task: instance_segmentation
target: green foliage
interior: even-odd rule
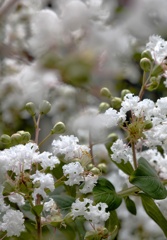
[[[93,195],[95,203],[97,203],[102,202],[107,204],[108,205],[108,209],[109,211],[114,210],[119,207],[122,201],[122,199],[115,191],[115,189],[112,183],[106,179],[104,178],[100,178],[97,183],[95,187],[93,189]]]
[[[166,198],[167,194],[166,188],[165,187],[162,183],[156,172],[151,166],[144,158],[140,158],[138,162],[138,167],[131,175],[129,179],[130,183],[134,184],[136,186],[146,193],[151,197],[155,199],[162,199]]]
[[[131,214],[136,215],[137,213],[136,205],[135,204],[133,200],[128,197],[126,197],[124,198],[127,209]]]
[[[166,237],[167,237],[167,221],[161,212],[158,207],[155,203],[153,199],[145,194],[140,194],[142,202],[142,204],[145,210],[149,217],[153,219],[159,226],[163,231]]]

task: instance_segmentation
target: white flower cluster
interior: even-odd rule
[[[125,163],[129,161],[131,162],[132,158],[132,151],[130,147],[126,144],[123,143],[122,139],[119,139],[115,142],[114,142],[111,148],[111,150],[113,153],[111,155],[112,160],[113,160],[118,163],[121,163],[121,161],[125,161],[123,162]]]
[[[93,205],[93,201],[90,199],[85,198],[83,201],[80,201],[78,198],[72,205],[72,212],[73,218],[75,218],[79,216],[84,216],[85,219],[92,222],[92,224],[99,224],[103,225],[105,221],[109,218],[110,214],[109,212],[106,212],[107,207],[108,207],[106,203],[101,203],[101,202],[95,205]]]
[[[76,185],[74,184],[78,185],[82,183],[84,183],[84,185],[82,189],[80,189],[80,193],[81,192],[85,194],[89,192],[92,192],[92,190],[96,183],[97,183],[98,177],[97,175],[87,174],[89,175],[84,176],[84,169],[79,162],[74,162],[67,164],[63,166],[63,173],[68,179],[69,180],[65,181],[65,184],[71,186]]]
[[[71,160],[75,158],[81,158],[84,153],[87,152],[87,153],[89,152],[89,148],[88,147],[84,145],[80,145],[78,144],[79,140],[78,138],[72,135],[70,136],[60,136],[60,139],[62,140],[54,140],[52,143],[53,149],[53,153],[56,155],[64,155],[64,159],[67,160]]]
[[[60,162],[57,157],[52,155],[52,153],[47,152],[39,153],[37,144],[33,143],[27,143],[26,145],[20,144],[9,148],[2,151],[0,151],[0,166],[1,164],[0,173],[0,178],[3,182],[6,172],[10,170],[14,172],[17,175],[27,170],[31,170],[32,164],[35,163],[39,163],[45,170],[48,166],[51,170],[52,169],[56,166],[55,165],[60,163]]]
[[[18,210],[8,209],[5,214],[4,214],[2,218],[3,222],[0,222],[0,230],[3,231],[7,231],[7,235],[8,237],[13,236],[20,236],[20,233],[23,231],[25,231],[24,220],[24,216],[22,212]]]

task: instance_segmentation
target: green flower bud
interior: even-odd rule
[[[107,167],[105,163],[100,163],[97,165],[98,169],[100,169],[101,172],[106,173],[107,171]]]
[[[151,75],[152,76],[158,77],[158,76],[163,74],[164,73],[164,69],[162,65],[160,64],[161,65],[157,65],[154,67],[152,72]]]
[[[121,99],[123,100],[126,94],[132,93],[129,91],[131,90],[125,89],[124,88],[121,92]]]
[[[141,54],[141,58],[146,58],[150,60],[151,61],[153,61],[151,53],[149,50],[144,50]]]
[[[99,111],[100,113],[104,113],[106,110],[110,108],[110,105],[108,103],[104,102],[103,102],[101,103],[100,103],[99,107]]]
[[[113,142],[117,141],[118,137],[117,134],[113,133],[112,133],[108,135],[107,140],[110,142],[115,143]]]
[[[65,132],[66,128],[63,122],[60,122],[56,123],[51,131],[51,134],[61,134]]]
[[[87,169],[88,171],[92,169],[92,168],[95,166],[91,163],[87,165]]]
[[[5,134],[4,134],[2,135],[1,135],[0,140],[3,144],[7,144],[6,145],[11,143],[11,137],[9,135]]]
[[[151,77],[150,80],[150,82],[147,87],[147,90],[152,91],[158,88],[160,81],[161,77]]]
[[[151,69],[151,61],[147,58],[142,58],[140,61],[140,65],[141,69],[145,71],[145,72],[149,72]]]
[[[153,126],[152,122],[148,120],[144,122],[144,129],[147,130],[151,129]]]
[[[111,104],[114,109],[119,110],[121,106],[122,101],[121,98],[115,97],[111,99]]]
[[[22,143],[22,139],[20,134],[18,133],[16,133],[12,135],[11,138],[11,144],[13,145],[17,145]]]
[[[101,89],[100,92],[101,96],[103,96],[109,98],[111,97],[111,93],[109,89],[105,87]]]
[[[94,167],[90,170],[93,174],[98,175],[100,174],[100,170],[96,167]]]
[[[43,100],[39,107],[40,114],[46,114],[50,111],[51,107],[51,105],[47,100]]]
[[[25,144],[30,141],[31,137],[31,134],[29,132],[23,131],[18,131],[17,134],[18,132],[21,136],[21,140],[23,144]]]
[[[27,111],[32,117],[35,116],[36,112],[35,106],[33,102],[28,102],[25,106],[25,108]]]

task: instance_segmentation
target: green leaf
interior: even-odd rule
[[[32,213],[33,213],[38,216],[40,216],[41,213],[43,209],[43,205],[37,205],[31,208]]]
[[[155,203],[153,199],[145,194],[142,194],[141,192],[140,197],[141,195],[142,204],[145,210],[149,217],[153,219],[159,226],[163,231],[166,237],[167,237],[167,221],[161,212],[158,207]]]
[[[121,162],[122,163],[118,163],[112,160],[113,163],[117,165],[118,168],[122,170],[125,174],[130,175],[134,172],[134,170],[130,162],[129,161],[125,163],[123,159]]]
[[[167,194],[167,191],[165,187],[159,178],[159,177],[154,169],[144,158],[140,158],[138,162],[138,167],[129,178],[130,183],[134,184],[136,186],[144,192],[148,194],[150,196],[155,199],[162,199],[166,198]]]
[[[114,210],[115,211],[110,211],[110,216],[108,220],[106,221],[105,226],[108,230],[109,231],[110,239],[110,240],[114,240],[116,237],[118,233],[120,222],[119,224],[119,219],[118,219],[116,211]]]
[[[25,217],[33,221],[35,221],[35,217],[31,210],[31,207],[28,201],[25,202],[27,203],[23,204],[25,205],[19,206],[20,211],[21,210]]]
[[[122,201],[122,199],[115,191],[115,189],[111,182],[104,178],[100,178],[97,183],[95,187],[93,189],[93,194],[95,203],[103,202],[107,204],[108,205],[108,209],[109,211],[114,210],[119,207]]]
[[[99,236],[97,232],[92,231],[88,231],[87,233],[86,231],[86,234],[84,238],[84,240],[102,240],[101,236]]]
[[[52,193],[48,196],[52,198],[53,198],[57,205],[61,211],[62,213],[67,214],[71,208],[72,203],[75,202],[75,198],[72,197],[67,195],[59,195]]]
[[[133,200],[132,200],[128,197],[126,197],[124,198],[126,206],[128,210],[131,214],[136,215],[137,212],[136,207],[136,206]]]

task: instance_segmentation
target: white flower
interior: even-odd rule
[[[95,175],[88,174],[88,175],[84,177],[84,185],[82,189],[80,189],[80,192],[85,194],[91,192],[92,192],[93,188],[97,182],[98,178],[98,177],[99,176]]]
[[[75,203],[72,204],[72,212],[73,218],[76,218],[78,216],[84,216],[85,219],[92,222],[94,224],[103,224],[109,217],[110,213],[108,212],[106,212],[106,208],[108,207],[106,203],[101,203],[101,202],[95,205],[93,205],[93,201],[89,199],[85,198],[84,201],[80,201],[78,198]]]
[[[124,112],[125,113],[129,111],[133,111],[137,105],[140,100],[141,99],[137,96],[132,95],[134,94],[128,93],[130,94],[126,94],[124,98],[124,100],[121,104],[122,108],[121,106],[121,112]]]
[[[115,109],[111,108],[110,108],[106,110],[105,114],[104,114],[106,118],[105,119],[107,127],[114,127],[118,125],[119,121],[125,121],[125,114],[122,114],[122,111],[121,113],[116,111]]]
[[[66,183],[64,184],[69,185],[71,186],[76,184],[80,184],[80,182],[84,180],[83,176],[82,175],[84,171],[84,170],[80,163],[78,162],[73,162],[68,164],[67,164],[62,167],[63,168],[63,172],[64,174],[68,179],[68,180],[64,182]]]
[[[130,147],[123,143],[122,139],[118,139],[118,140],[114,142],[111,148],[111,150],[113,153],[111,155],[112,160],[113,160],[118,163],[122,163],[121,162],[123,159],[125,164],[127,162],[130,160],[131,160],[132,156],[132,152]]]
[[[6,171],[11,170],[18,175],[22,172],[26,170],[30,170],[32,165],[33,159],[38,155],[37,148],[38,150],[38,146],[34,143],[28,143],[25,145],[20,144],[7,149],[0,151],[0,164],[2,167],[0,171],[0,172],[4,173],[4,171]]]
[[[25,204],[25,201],[23,196],[17,193],[13,192],[12,191],[8,197],[10,202],[17,203],[18,206],[21,206]]]
[[[43,198],[47,197],[47,195],[45,191],[45,189],[50,189],[48,190],[53,191],[55,189],[54,184],[54,180],[52,175],[48,173],[47,174],[39,172],[40,171],[36,171],[36,173],[32,175],[31,176],[30,178],[34,180],[32,181],[35,185],[35,183],[39,183],[40,185],[39,187],[34,189],[34,191],[32,195],[34,199],[36,199],[36,195],[38,194],[42,196]]]
[[[60,136],[60,139],[62,140],[54,140],[52,143],[53,149],[53,153],[56,155],[65,155],[65,160],[68,160],[76,158],[81,158],[84,152],[89,152],[89,148],[88,147],[84,145],[80,145],[78,144],[79,140],[78,138],[72,135],[70,136]]]
[[[149,37],[149,41],[146,45],[146,49],[150,51],[152,55],[152,57],[156,62],[160,64],[166,56],[167,54],[167,42],[159,36],[157,35],[153,35]]]
[[[34,162],[36,162],[40,163],[42,167],[44,170],[48,167],[52,170],[55,166],[56,165],[60,163],[59,159],[55,156],[51,156],[53,155],[49,152],[44,151],[44,152],[40,154],[37,156],[36,157],[34,160]]]
[[[7,235],[8,237],[12,236],[16,236],[19,237],[21,232],[24,231],[25,231],[25,226],[23,225],[24,223],[24,218],[23,213],[18,210],[14,210],[10,209],[9,208],[2,218],[3,222],[0,223],[0,230],[3,231],[7,231]]]
[[[44,203],[43,210],[49,212],[52,208],[56,208],[57,207],[55,202],[51,197],[49,201]]]

